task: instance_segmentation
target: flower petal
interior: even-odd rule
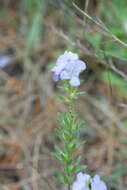
[[[101,180],[99,175],[95,175],[91,182],[91,190],[107,190],[107,187],[105,183]]]
[[[76,182],[75,180],[72,185],[72,190],[90,190],[89,185],[89,184],[91,177],[88,175],[81,172],[77,174]]]
[[[0,68],[2,68],[6,67],[9,63],[10,59],[11,60],[9,56],[1,56],[0,59]]]
[[[72,77],[70,81],[70,84],[73,86],[79,86],[80,85],[80,81],[78,77]]]
[[[86,69],[86,63],[80,60],[76,60],[76,61],[77,68],[80,72]]]
[[[61,80],[71,79],[70,78],[70,77],[67,71],[62,71],[60,75]]]
[[[52,75],[52,78],[54,82],[58,82],[60,77],[58,76],[60,75],[54,75],[56,74]]]

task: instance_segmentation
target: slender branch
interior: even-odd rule
[[[101,23],[99,22],[94,19],[84,11],[82,11],[74,2],[72,3],[75,8],[81,13],[95,24],[105,31],[106,32],[110,34],[111,36],[110,37],[114,40],[119,43],[124,47],[127,48],[127,44],[121,40],[115,35],[112,33],[111,32],[104,24],[101,20]]]

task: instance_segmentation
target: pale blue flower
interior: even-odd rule
[[[73,183],[72,186],[72,190],[107,190],[107,187],[105,183],[101,180],[99,175],[95,175],[94,178],[91,178],[90,175],[82,173],[81,171],[78,175],[77,173],[77,177],[76,179]]]
[[[75,180],[72,185],[72,190],[90,190],[89,186],[91,178],[89,175],[85,174],[84,175],[81,171],[79,174],[77,174],[76,182]]]
[[[4,68],[5,67],[9,64],[10,60],[10,57],[5,55],[1,56],[0,57],[0,68]]]
[[[105,183],[101,180],[99,175],[95,175],[93,179],[91,181],[91,190],[107,190],[107,187]]]
[[[54,69],[50,70],[56,74],[54,75],[59,75],[61,72],[70,61],[73,61],[78,60],[78,55],[71,52],[64,51],[66,52],[62,55],[58,57],[56,64],[56,66],[52,68]]]
[[[54,75],[56,74],[52,75],[52,78],[54,82],[58,82],[59,80],[59,75]]]
[[[82,71],[86,69],[86,64],[82,61],[78,59],[78,55],[74,53],[65,51],[65,52],[63,55],[59,56],[58,60],[57,58],[56,66],[50,71],[54,72],[53,79],[54,81],[58,81],[59,79],[64,80],[71,80],[69,81],[72,86],[79,86],[80,84],[79,75]]]

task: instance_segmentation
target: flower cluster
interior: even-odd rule
[[[105,183],[101,180],[99,175],[95,175],[92,179],[91,176],[87,175],[88,174],[83,174],[81,171],[77,176],[76,182],[75,180],[72,185],[72,190],[107,190],[107,187]]]
[[[82,61],[78,59],[78,55],[74,53],[65,51],[65,53],[63,55],[59,56],[57,60],[55,68],[54,66],[51,71],[54,72],[53,79],[55,81],[57,81],[61,79],[62,80],[70,80],[69,82],[71,86],[79,86],[80,84],[79,75],[82,71],[86,69],[86,64]]]

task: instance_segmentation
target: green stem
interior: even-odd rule
[[[68,184],[68,190],[71,190],[71,186],[72,185]]]

